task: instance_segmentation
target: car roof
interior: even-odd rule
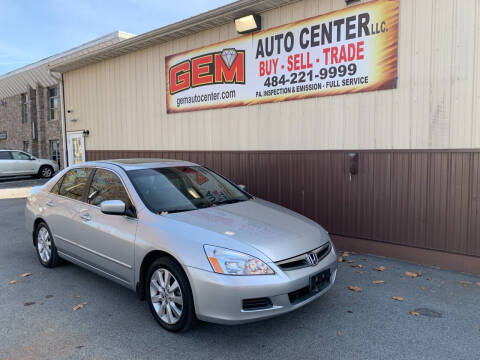
[[[182,160],[172,159],[150,158],[135,158],[131,159],[120,159],[106,160],[96,161],[91,163],[87,163],[87,165],[102,164],[110,164],[118,166],[127,171],[141,169],[156,168],[160,168],[182,166],[199,166],[198,164]]]

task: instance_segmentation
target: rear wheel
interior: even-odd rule
[[[37,255],[41,264],[46,267],[51,268],[56,267],[59,263],[59,259],[52,235],[47,225],[43,221],[37,225],[35,232],[35,244]]]
[[[50,178],[53,176],[54,172],[54,171],[53,167],[46,165],[44,165],[40,167],[39,171],[38,176],[44,178]]]
[[[169,331],[175,332],[188,330],[193,324],[195,319],[195,315],[192,292],[189,283],[188,279],[183,270],[176,262],[171,259],[166,257],[162,257],[153,262],[150,266],[146,277],[147,281],[145,285],[146,295],[148,304],[153,316],[162,327]]]

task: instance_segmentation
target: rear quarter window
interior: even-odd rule
[[[64,176],[60,178],[52,188],[49,192],[57,195],[59,194],[60,187],[64,178]]]
[[[6,151],[2,151],[1,153],[0,151],[0,160],[10,160],[12,159],[11,156],[10,152]]]

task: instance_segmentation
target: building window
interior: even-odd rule
[[[60,157],[59,140],[50,140],[49,143],[50,152],[50,156],[51,160],[55,161],[60,167]]]
[[[23,151],[27,153],[30,153],[30,145],[29,141],[23,141]]]
[[[55,88],[49,88],[48,93],[49,91],[49,120],[58,120],[59,118],[59,105],[58,92],[57,87],[53,87]]]
[[[21,97],[21,107],[22,105],[21,111],[22,121],[23,123],[27,123],[28,121],[28,117],[27,100],[27,96],[26,94],[22,94]]]

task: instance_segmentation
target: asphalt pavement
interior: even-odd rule
[[[480,292],[479,277],[431,268],[388,259],[358,254],[346,254],[339,266],[337,282],[330,292],[320,299],[292,313],[266,321],[238,326],[225,326],[202,323],[189,332],[178,334],[168,333],[158,326],[151,315],[145,302],[140,302],[134,292],[70,263],[54,269],[43,268],[37,260],[30,233],[25,230],[23,220],[25,199],[2,199],[0,205],[0,359],[248,359],[480,359]],[[415,278],[404,275],[406,271],[417,274]],[[350,290],[348,286],[359,287],[361,291]],[[373,280],[380,280],[385,282],[374,285]],[[84,307],[72,311],[80,303]],[[22,277],[26,272],[32,275]]]

